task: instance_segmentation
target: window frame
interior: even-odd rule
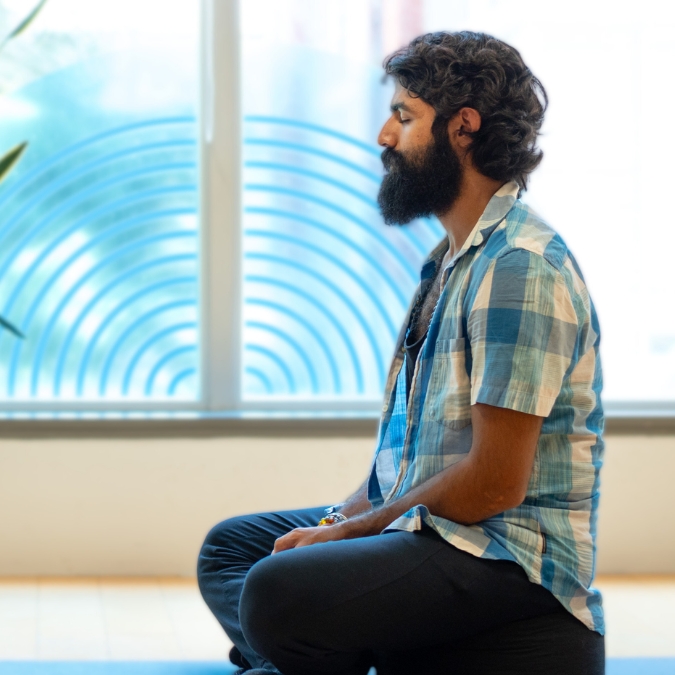
[[[241,208],[242,170],[240,84],[240,46],[238,0],[223,2],[201,0],[201,20],[202,32],[200,66],[201,78],[199,115],[201,208],[200,213],[201,294],[199,311],[201,348],[201,408],[210,411],[237,411],[241,378],[238,361],[241,350]]]
[[[242,318],[242,153],[241,66],[239,0],[201,0],[199,5],[201,33],[199,62],[200,80],[198,109],[200,201],[200,296],[199,300],[200,380],[199,399],[193,402],[150,401],[3,401],[0,405],[0,419],[11,420],[46,418],[109,420],[118,422],[135,418],[151,420],[172,419],[180,426],[192,427],[201,420],[242,420],[238,424],[227,423],[222,431],[237,433],[250,424],[258,427],[262,419],[287,419],[293,428],[301,428],[305,420],[340,420],[345,433],[353,435],[349,428],[370,429],[368,421],[379,418],[380,403],[376,401],[294,401],[290,400],[244,401],[241,395]],[[605,407],[609,433],[675,432],[675,402],[657,401],[652,403],[607,401]]]
[[[241,220],[242,214],[242,152],[241,135],[243,113],[240,106],[241,66],[239,0],[203,0],[204,52],[203,84],[205,94],[202,100],[204,130],[203,155],[203,193],[202,234],[210,236],[210,246],[203,250],[203,262],[210,266],[208,273],[209,288],[203,287],[203,301],[207,311],[204,320],[202,363],[204,400],[210,410],[263,416],[283,413],[291,416],[362,419],[379,417],[381,404],[366,402],[324,402],[318,401],[278,402],[270,401],[245,403],[240,395],[241,375],[239,366],[243,349],[241,324],[242,310],[241,294],[242,254]],[[608,432],[613,433],[659,433],[675,430],[675,401],[605,401],[604,406]],[[227,223],[231,224],[229,233],[214,225]],[[229,276],[224,275],[225,259],[231,272]],[[224,120],[235,119],[235,124],[224,126]],[[230,253],[216,256],[216,250]],[[213,35],[222,38],[214,42]]]

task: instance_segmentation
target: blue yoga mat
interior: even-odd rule
[[[625,658],[621,659],[608,659],[607,666],[606,675],[675,675],[675,658]]]
[[[50,662],[30,661],[18,662],[0,661],[0,675],[232,675],[237,668],[226,662],[117,662],[113,661],[103,662]]]
[[[235,668],[228,663],[221,662],[75,662],[5,661],[0,663],[0,675],[233,675]],[[630,659],[608,659],[606,675],[675,675],[675,659],[653,658],[632,658]]]

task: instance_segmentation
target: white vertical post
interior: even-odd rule
[[[201,203],[202,235],[201,244],[202,266],[201,292],[202,348],[202,401],[209,410],[234,411],[240,405],[241,337],[241,141],[239,23],[237,0],[202,0],[201,135]]]

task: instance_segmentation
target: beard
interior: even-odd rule
[[[387,225],[404,225],[417,218],[422,218],[445,213],[451,208],[459,195],[462,178],[462,167],[459,159],[449,142],[446,124],[434,125],[432,129],[432,143],[422,150],[408,156],[391,148],[386,148],[382,153],[382,162],[387,172],[381,184],[378,196],[378,202],[384,221]]]

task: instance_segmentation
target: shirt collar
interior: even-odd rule
[[[458,260],[472,247],[478,246],[488,239],[491,234],[508,213],[517,199],[520,188],[515,181],[510,181],[501,186],[489,201],[483,213],[460,249],[444,269],[440,279],[441,288],[445,285],[450,269],[455,266]],[[449,242],[446,235],[428,256],[421,270],[421,283],[416,298],[413,302],[413,306],[419,297],[425,295],[429,286],[436,277],[438,267],[441,263],[449,247]]]
[[[450,271],[461,257],[472,247],[481,245],[491,234],[508,213],[517,199],[520,189],[516,181],[511,181],[504,184],[491,198],[481,216],[461,248],[445,268],[441,276],[441,288],[445,285]],[[436,277],[437,265],[441,264],[450,244],[446,235],[428,256],[421,270],[421,282],[410,306],[397,341],[397,354],[402,348],[412,312],[421,297],[425,295],[429,286]],[[393,383],[388,382],[387,387],[388,392]]]
[[[483,213],[460,249],[456,254],[449,265],[454,265],[457,260],[466,253],[469,248],[481,245],[492,233],[509,212],[518,197],[520,187],[514,180],[506,183],[492,196]]]
[[[480,245],[489,238],[492,233],[503,220],[513,206],[518,197],[520,186],[514,181],[509,181],[500,187],[490,200],[481,216],[461,247],[444,269],[441,280],[441,286],[445,283],[448,272],[469,249]],[[432,252],[427,261],[435,263],[443,258],[449,247],[447,236]]]

